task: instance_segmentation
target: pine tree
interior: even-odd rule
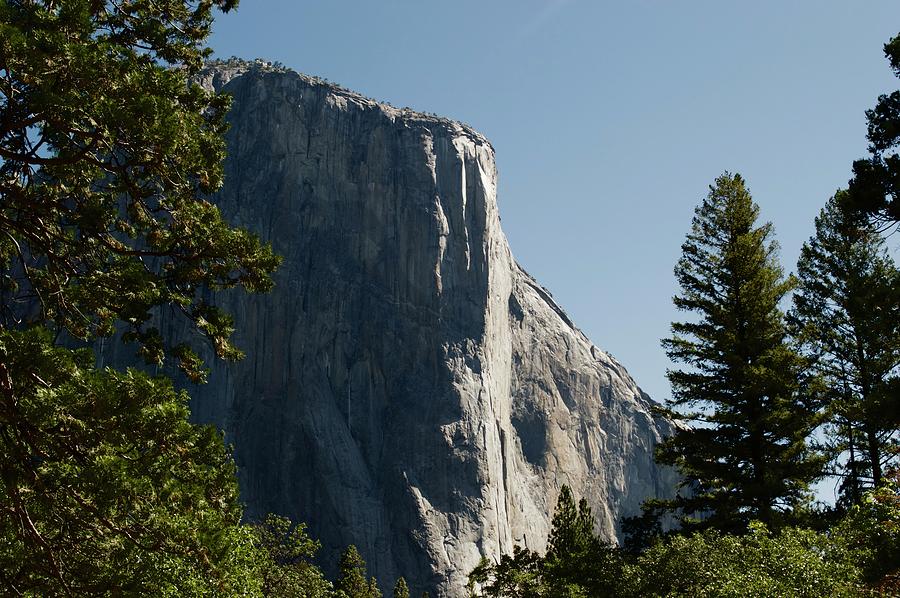
[[[597,542],[593,532],[593,519],[590,508],[583,498],[577,509],[570,488],[563,484],[557,503],[551,525],[547,551],[542,564],[542,573],[544,588],[544,595],[568,595],[582,593],[587,582],[586,575],[589,571]]]
[[[341,556],[339,562],[339,571],[336,586],[337,590],[344,593],[348,598],[381,598],[381,594],[377,587],[374,578],[367,580],[366,563],[354,545],[350,545]]]
[[[205,373],[194,347],[163,337],[154,314],[166,306],[195,326],[219,358],[236,359],[242,354],[232,343],[233,319],[210,302],[214,292],[233,287],[265,292],[274,285],[270,276],[280,259],[252,233],[228,226],[208,197],[222,186],[228,96],[211,94],[192,82],[211,51],[203,46],[211,28],[214,9],[231,10],[237,0],[160,0],[149,3],[75,0],[0,2],[0,53],[3,75],[0,85],[0,292],[0,328],[44,325],[84,340],[110,336],[118,329],[138,345],[140,354],[151,364],[172,356],[189,377],[200,381]]]
[[[884,248],[884,240],[872,224],[846,211],[847,192],[839,192],[829,201],[816,220],[816,234],[803,246],[798,264],[799,286],[791,316],[820,376],[827,386],[829,437],[837,440],[831,448],[836,474],[842,477],[842,502],[858,505],[865,488],[880,485],[887,465],[898,457],[891,447],[896,447],[900,433],[900,405],[892,380],[900,363],[900,274]]]
[[[698,523],[695,516],[701,516],[705,524],[727,529],[744,529],[750,518],[775,523],[784,511],[807,498],[809,482],[818,476],[821,465],[804,442],[815,426],[815,407],[803,392],[804,361],[788,342],[780,304],[796,283],[791,277],[786,279],[778,262],[772,224],[757,225],[759,210],[739,175],[722,174],[711,187],[708,195],[697,209],[675,273],[682,291],[673,299],[677,309],[697,315],[696,320],[672,323],[672,336],[662,342],[670,359],[687,367],[668,371],[673,397],[669,404],[676,419],[694,423],[694,427],[682,427],[658,449],[659,462],[676,466],[685,477],[679,497],[655,505],[682,512],[685,524]]]
[[[515,546],[512,555],[502,555],[499,563],[494,564],[485,557],[470,575],[469,590],[472,596],[519,598],[581,598],[620,595],[623,564],[622,555],[616,548],[601,540],[594,532],[594,519],[587,501],[582,497],[577,508],[570,488],[564,485],[561,489],[552,520],[546,555],[542,557],[526,548]]]
[[[402,576],[397,579],[393,591],[393,598],[409,598],[410,596],[409,589],[405,580]]]
[[[571,555],[590,551],[596,541],[593,531],[594,523],[590,507],[583,498],[577,508],[571,490],[567,485],[562,485],[552,520],[550,534],[548,540],[547,559],[563,559]]]
[[[520,546],[514,546],[512,555],[508,554],[501,555],[499,563],[495,563],[483,556],[481,561],[469,575],[468,589],[470,597],[500,597],[517,598],[526,596],[533,598],[548,595],[543,576],[544,559],[536,553]]]
[[[850,182],[848,201],[854,211],[871,217],[877,222],[890,224],[900,222],[900,155],[896,152],[900,145],[900,90],[878,97],[875,108],[866,112],[868,124],[867,137],[870,143],[870,157],[853,162],[853,177]],[[884,47],[884,52],[895,75],[900,77],[900,35],[896,35]]]
[[[581,498],[576,508],[571,490],[565,484],[561,489],[548,538],[548,549],[541,566],[544,596],[602,596],[615,594],[621,560],[616,550],[597,536],[594,531],[594,519],[592,511],[585,498]]]

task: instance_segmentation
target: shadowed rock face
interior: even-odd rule
[[[603,535],[614,538],[620,517],[635,513],[644,498],[672,493],[674,474],[653,464],[653,446],[673,428],[650,413],[651,402],[620,365],[577,330],[547,292],[515,263],[500,225],[496,197],[497,176],[492,146],[482,135],[458,123],[386,106],[314,79],[257,65],[233,63],[208,69],[203,83],[234,96],[224,190],[214,199],[230,222],[255,230],[285,257],[274,292],[266,296],[227,295],[221,302],[235,315],[246,360],[233,365],[214,364],[208,385],[192,388],[194,418],[221,426],[234,447],[242,494],[250,519],[271,511],[309,522],[311,532],[323,542],[322,561],[336,563],[340,549],[354,543],[386,590],[400,574],[406,576],[415,595],[426,589],[438,597],[463,595],[468,573],[483,556],[497,558],[518,543],[543,551],[552,510],[562,483],[588,499]],[[170,334],[183,334],[177,322],[163,321]]]

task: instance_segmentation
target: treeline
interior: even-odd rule
[[[900,274],[886,246],[886,234],[896,232],[900,217],[900,91],[880,97],[875,108],[867,112],[871,156],[855,162],[849,187],[830,198],[815,221],[815,233],[802,248],[796,275],[784,275],[771,223],[758,223],[759,210],[740,175],[726,173],[718,177],[696,211],[674,273],[681,288],[673,303],[690,318],[672,324],[672,335],[662,341],[670,360],[682,367],[668,371],[673,397],[661,412],[684,425],[657,447],[657,462],[675,467],[683,476],[675,497],[647,500],[640,515],[621,523],[627,539],[622,548],[601,541],[593,532],[593,519],[584,500],[576,509],[569,489],[563,487],[544,556],[520,548],[496,562],[484,561],[470,574],[472,596],[813,596],[900,595]],[[834,507],[813,502],[812,484],[823,479],[838,479],[838,499]],[[893,70],[900,77],[900,39],[898,35],[884,47]]]
[[[263,522],[248,525],[254,540],[255,569],[251,572],[253,580],[258,582],[258,592],[264,596],[292,598],[383,598],[377,580],[367,574],[365,562],[355,546],[351,545],[342,553],[338,565],[338,573],[334,583],[328,580],[319,568],[311,562],[320,544],[307,536],[304,524],[294,524],[288,519],[270,514]],[[391,596],[395,598],[410,598],[410,592],[404,577],[399,577],[394,584]],[[251,589],[248,583],[241,591]]]
[[[648,545],[629,543],[621,548],[595,535],[592,513],[583,498],[576,508],[570,488],[562,487],[544,555],[517,546],[512,555],[503,555],[496,563],[485,558],[470,575],[469,590],[472,597],[544,598],[557,597],[580,598],[634,598],[672,596],[697,597],[791,596],[796,597],[898,595],[896,572],[900,557],[897,523],[900,519],[900,507],[894,487],[871,493],[863,503],[825,531],[806,526],[784,526],[775,530],[760,522],[751,522],[743,533],[726,533],[712,527],[688,533],[674,532],[658,536]]]

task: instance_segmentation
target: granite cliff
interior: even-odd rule
[[[248,357],[235,365],[214,364],[208,385],[192,388],[194,418],[221,426],[234,447],[242,494],[250,518],[273,512],[309,522],[311,532],[323,542],[323,561],[334,563],[341,548],[355,543],[386,591],[403,574],[416,595],[424,589],[439,597],[463,596],[467,575],[483,555],[494,558],[520,544],[542,551],[560,485],[567,484],[591,503],[601,534],[615,538],[620,517],[635,513],[644,498],[672,493],[674,473],[653,464],[653,447],[673,427],[650,412],[652,403],[618,362],[590,343],[547,292],[515,262],[499,222],[493,147],[482,135],[459,123],[381,104],[323,81],[262,64],[231,62],[210,67],[201,77],[204,85],[233,95],[225,188],[214,199],[229,220],[257,232],[285,257],[274,292],[265,296],[227,295],[222,301],[240,323],[236,341]],[[177,322],[164,319],[168,334],[184,334]]]

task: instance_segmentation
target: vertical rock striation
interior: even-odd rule
[[[603,535],[614,538],[620,516],[636,513],[643,498],[672,493],[674,474],[653,464],[653,447],[672,427],[651,413],[651,402],[620,365],[590,342],[574,325],[546,291],[515,263],[499,223],[493,148],[482,135],[458,123],[384,105],[318,80],[257,64],[229,63],[206,70],[203,83],[234,96],[224,190],[214,198],[227,218],[262,235],[285,259],[274,292],[266,296],[226,296],[222,301],[240,323],[236,341],[248,357],[235,365],[214,364],[208,385],[192,389],[194,418],[221,426],[234,447],[242,495],[251,518],[271,511],[309,522],[312,533],[323,542],[323,560],[334,563],[344,545],[356,544],[385,589],[403,574],[416,594],[426,589],[438,597],[463,596],[467,575],[483,555],[496,558],[517,543],[542,551],[559,487],[565,483],[589,500]],[[170,334],[179,334],[178,323],[165,321]]]

